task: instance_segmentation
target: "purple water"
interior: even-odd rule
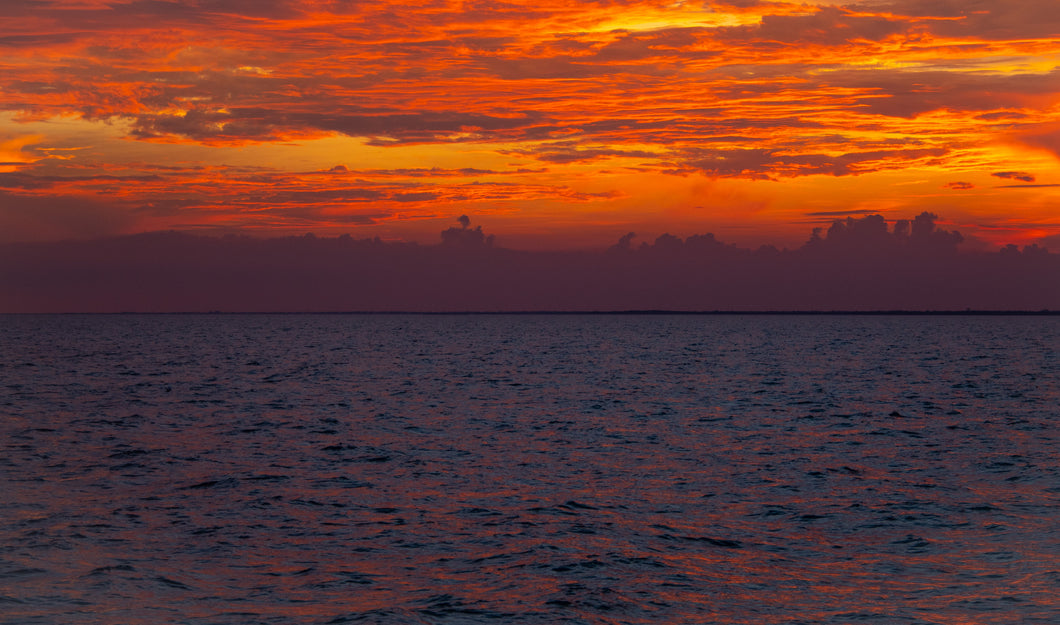
[[[1060,317],[976,316],[349,315],[0,316],[0,623],[499,623],[940,624],[1060,623]]]

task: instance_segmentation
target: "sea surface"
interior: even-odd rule
[[[0,315],[0,624],[208,624],[367,623],[1060,624],[1060,316],[584,315]]]

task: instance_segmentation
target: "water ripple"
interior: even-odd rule
[[[848,623],[979,624],[1060,623],[1060,533],[1056,513],[1060,498],[1060,320],[1051,317],[477,316],[122,315],[0,317],[0,484],[0,623],[413,623]]]

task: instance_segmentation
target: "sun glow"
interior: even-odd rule
[[[274,228],[329,232],[343,228],[401,238],[401,223],[450,219],[463,213],[490,215],[496,231],[547,246],[602,244],[625,228],[759,232],[764,239],[794,245],[804,234],[806,215],[876,210],[889,215],[932,210],[986,241],[1027,240],[1019,222],[1046,244],[1059,240],[1054,199],[1060,179],[1060,54],[1056,53],[1060,18],[1026,11],[1019,3],[983,0],[975,11],[910,9],[906,3],[662,2],[651,0],[477,4],[443,1],[416,8],[393,2],[265,4],[253,9],[232,0],[217,0],[213,11],[151,3],[54,3],[54,10],[0,17],[6,36],[0,44],[0,164],[6,196],[112,205],[122,229],[190,228],[219,223],[266,232]],[[410,226],[408,238],[427,236]]]

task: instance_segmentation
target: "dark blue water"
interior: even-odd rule
[[[126,316],[0,316],[0,623],[748,623],[1000,624],[1060,622],[1060,317],[714,316],[602,316],[130,315]]]

